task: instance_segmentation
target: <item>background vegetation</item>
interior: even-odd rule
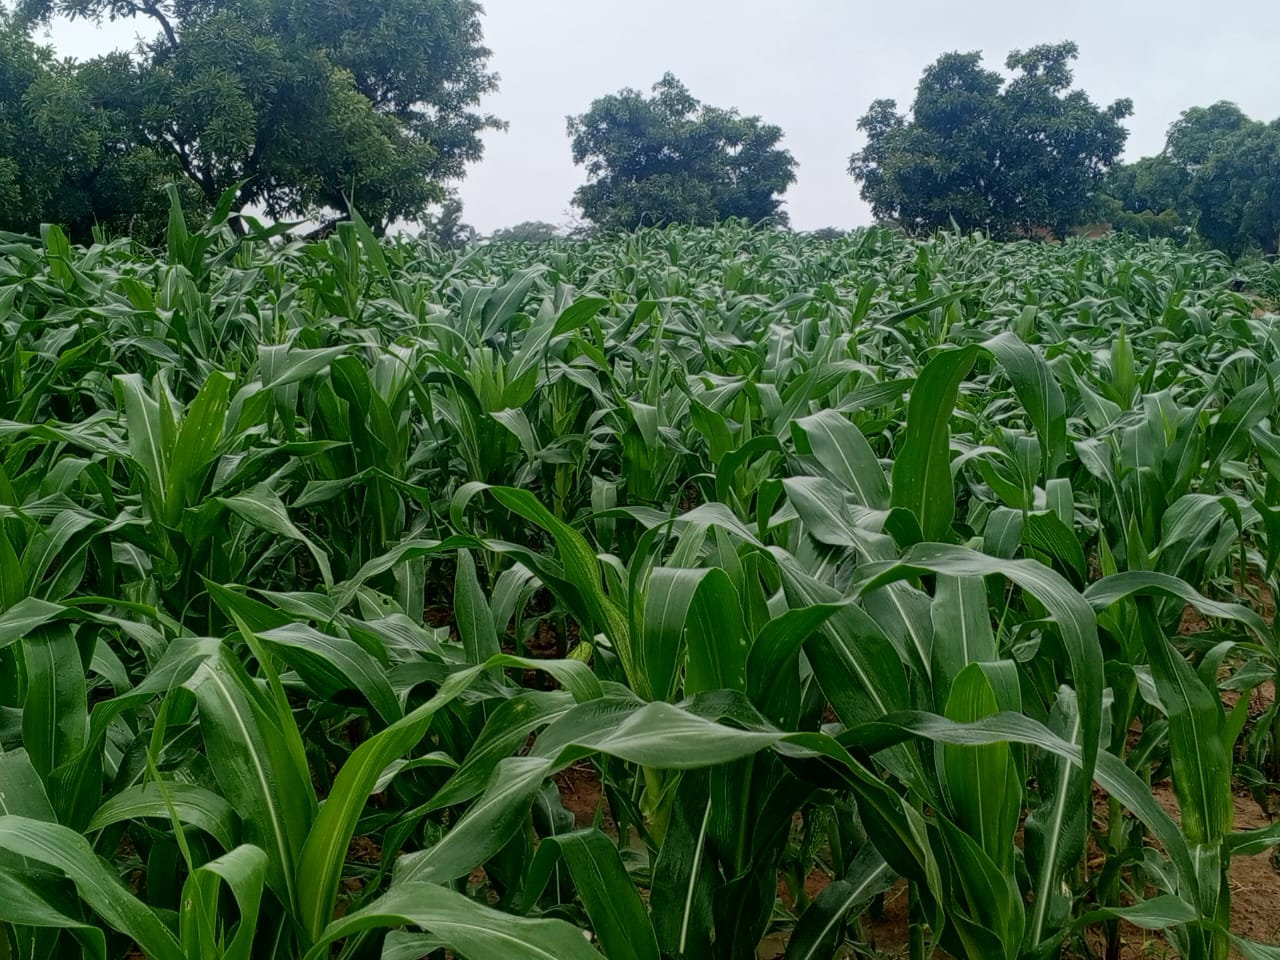
[[[380,0],[347,5],[308,0],[238,0],[226,3],[153,2],[145,0],[22,0],[15,12],[4,11],[7,85],[4,153],[11,161],[0,183],[17,200],[0,214],[0,225],[32,231],[42,222],[64,222],[75,239],[88,239],[95,224],[147,238],[164,222],[153,215],[159,184],[178,183],[209,209],[233,186],[233,206],[258,208],[273,219],[306,218],[322,224],[346,215],[354,202],[377,232],[395,220],[420,217],[481,153],[480,133],[502,124],[474,107],[497,80],[485,67],[478,4],[468,0]],[[55,14],[84,18],[135,16],[157,24],[156,36],[131,53],[112,53],[81,63],[62,62],[30,40],[30,27]]]
[[[321,235],[357,207],[378,236],[394,224],[414,224],[448,247],[476,239],[450,189],[482,154],[481,134],[504,126],[477,106],[494,86],[475,0],[387,0],[339,6],[317,0],[227,0],[205,5],[174,0],[24,0],[0,9],[0,228],[33,233],[41,223],[59,223],[74,241],[88,242],[95,231],[157,242],[167,221],[167,186],[177,187],[188,210],[207,212],[234,186],[232,206]],[[1109,227],[1132,234],[1202,242],[1232,255],[1276,253],[1280,235],[1280,127],[1247,118],[1231,103],[1189,108],[1171,127],[1165,149],[1157,156],[1121,164],[1130,101],[1098,106],[1072,84],[1076,45],[1067,41],[1010,53],[1003,73],[983,67],[981,52],[946,53],[925,69],[908,115],[891,100],[875,100],[857,123],[867,142],[849,158],[849,169],[877,219],[919,236],[940,229],[982,230],[997,238],[1065,236],[1073,230]],[[647,95],[630,89],[601,97],[567,123],[572,157],[587,176],[572,198],[582,224],[518,224],[494,235],[499,242],[676,223],[707,226],[733,217],[785,228],[784,194],[797,173],[779,127],[731,108],[704,104],[669,73]],[[154,37],[133,51],[108,53],[83,62],[62,61],[33,40],[33,31],[55,14],[75,18],[134,17],[154,26]]]
[[[1074,43],[1065,43],[1010,53],[1004,66],[1014,74],[1007,82],[999,73],[981,68],[981,54],[946,54],[924,71],[909,120],[898,114],[893,100],[876,101],[857,125],[869,138],[866,146],[851,157],[849,171],[862,185],[862,194],[878,218],[898,223],[912,233],[929,232],[956,224],[963,229],[983,229],[998,240],[1025,237],[1043,228],[1060,237],[1095,214],[1103,174],[1119,157],[1127,135],[1120,122],[1132,112],[1132,103],[1122,100],[1100,109],[1081,91],[1072,91],[1070,62],[1079,54]]]

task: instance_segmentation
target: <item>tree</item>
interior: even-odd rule
[[[849,236],[849,231],[832,226],[828,226],[807,232],[807,236],[813,239],[823,241],[832,241],[842,239]]]
[[[1253,249],[1272,256],[1280,252],[1280,120],[1268,124],[1252,121],[1219,141],[1196,171],[1191,183],[1190,196],[1198,214],[1197,230],[1208,243],[1235,257]]]
[[[574,163],[585,166],[588,181],[575,192],[573,201],[587,219],[601,228],[629,230],[641,225],[676,223],[711,224],[730,218],[783,221],[781,193],[795,180],[793,155],[778,145],[784,135],[779,127],[763,123],[760,118],[702,104],[669,72],[652,89],[652,97],[630,88],[594,101],[586,113],[567,119]]]
[[[489,238],[491,242],[506,243],[544,243],[562,236],[562,231],[556,225],[542,221],[527,221],[494,231]]]
[[[1191,173],[1162,153],[1127,164],[1115,164],[1108,173],[1105,184],[1105,218],[1116,230],[1144,237],[1185,237],[1195,216],[1188,198]]]
[[[89,105],[117,117],[133,142],[175,162],[209,203],[240,182],[239,204],[263,207],[270,216],[329,219],[346,215],[349,201],[376,227],[423,214],[482,152],[481,132],[503,124],[473,109],[482,95],[496,87],[496,77],[485,70],[489,52],[482,44],[479,4],[471,0],[370,0],[338,4],[322,0],[21,0],[22,13],[34,22],[58,13],[81,18],[148,18],[159,32],[130,58],[109,58],[83,66],[94,75]]]
[[[1166,152],[1156,156],[1142,158],[1132,163],[1115,165],[1108,173],[1106,184],[1108,194],[1122,201],[1124,208],[1135,212],[1168,210],[1182,213],[1187,210],[1187,192],[1191,178],[1191,171],[1174,161]]]
[[[894,100],[876,100],[857,125],[867,138],[866,147],[850,156],[849,170],[878,218],[896,223],[914,234],[948,227],[953,221],[963,229],[985,229],[997,237],[1025,236],[1046,228],[1059,236],[1091,218],[1097,208],[1103,175],[1121,153],[1127,134],[1120,122],[1132,112],[1132,102],[1123,98],[1106,107],[1096,106],[1083,91],[1073,90],[1071,63],[1079,56],[1076,44],[1067,42],[1011,52],[1004,65],[1013,75],[1008,79],[982,66],[981,52],[944,54],[924,71],[908,117],[899,113]]]
[[[1192,225],[1206,242],[1234,256],[1252,249],[1275,254],[1280,230],[1280,121],[1269,125],[1251,119],[1233,103],[1221,101],[1206,107],[1189,107],[1169,128],[1164,149],[1158,155],[1113,168],[1106,188],[1112,202],[1111,219],[1117,228],[1145,235],[1170,235],[1170,226],[1185,234]]]
[[[167,220],[169,203],[161,187],[183,178],[173,159],[129,140],[126,123],[117,111],[96,106],[94,92],[103,75],[119,64],[113,57],[82,66],[55,59],[51,50],[34,42],[25,26],[13,20],[0,7],[0,229],[34,233],[42,222],[61,223],[76,242],[90,242],[95,226],[114,234],[129,234],[145,241],[157,239]],[[200,206],[190,190],[184,198],[190,207]]]
[[[1179,118],[1168,129],[1163,157],[1189,174],[1193,174],[1207,162],[1224,139],[1253,123],[1237,105],[1228,101],[1219,101],[1208,107],[1193,107],[1183,111]]]
[[[429,214],[423,217],[423,233],[432,239],[436,245],[445,249],[456,250],[464,248],[476,239],[477,231],[470,225],[462,221],[462,202],[455,196],[450,196],[443,201],[439,214]]]

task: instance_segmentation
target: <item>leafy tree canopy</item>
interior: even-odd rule
[[[563,235],[562,231],[556,225],[543,221],[527,221],[494,231],[489,238],[492,242],[501,242],[540,243],[547,242]]]
[[[1235,257],[1252,250],[1271,255],[1280,253],[1280,119],[1269,124],[1252,121],[1219,140],[1192,177],[1189,194],[1197,214],[1197,230],[1208,243]]]
[[[438,213],[431,213],[422,218],[422,235],[428,237],[439,247],[454,250],[461,249],[475,241],[477,234],[476,229],[462,220],[463,207],[461,201],[452,195],[444,200]]]
[[[574,202],[587,220],[604,229],[631,229],[643,225],[682,223],[705,225],[731,218],[745,218],[754,222],[783,219],[781,195],[795,179],[795,159],[780,146],[783,130],[754,116],[741,116],[737,110],[708,106],[695,99],[684,85],[668,72],[652,89],[652,97],[630,88],[596,100],[586,113],[567,119],[574,163],[584,165],[589,180],[574,193]]]
[[[29,32],[0,8],[0,229],[33,233],[43,221],[63,224],[75,241],[88,242],[95,226],[111,233],[153,238],[164,227],[169,205],[161,185],[184,180],[179,166],[169,154],[132,142],[128,119],[118,105],[97,102],[97,93],[123,61],[120,57],[107,57],[83,67],[55,59],[51,50],[32,41]],[[189,188],[184,199],[189,208],[199,208],[199,197]]]
[[[1104,189],[1106,195],[1103,217],[1118,231],[1145,237],[1186,237],[1194,218],[1187,196],[1190,179],[1189,172],[1162,154],[1126,164],[1115,164],[1108,173]]]
[[[814,230],[808,232],[808,236],[818,240],[830,241],[846,238],[850,231],[832,226],[828,226]]]
[[[1166,153],[1152,157],[1146,157],[1132,163],[1115,165],[1109,172],[1107,179],[1107,192],[1120,200],[1125,208],[1134,212],[1171,210],[1181,213],[1185,209],[1187,188],[1190,181],[1190,170],[1175,162]]]
[[[1193,226],[1206,242],[1236,257],[1250,249],[1275,254],[1280,233],[1280,120],[1269,125],[1249,118],[1233,103],[1222,101],[1206,107],[1194,107],[1184,111],[1168,130],[1164,149],[1157,155],[1115,167],[1109,175],[1107,189],[1112,201],[1112,221],[1118,228],[1141,234],[1157,233],[1162,224],[1177,224],[1183,234]]]
[[[349,198],[366,219],[381,227],[398,218],[413,218],[444,197],[443,185],[462,176],[464,166],[482,155],[481,133],[502,123],[475,109],[481,95],[495,88],[496,76],[486,70],[489,52],[482,44],[479,4],[471,0],[362,0],[358,3],[334,3],[329,0],[20,0],[19,10],[28,23],[59,14],[82,19],[146,18],[155,23],[157,35],[129,56],[116,54],[69,68],[87,95],[82,104],[119,138],[177,165],[210,204],[225,190],[243,181],[238,203],[262,207],[272,217],[326,218],[345,213]],[[71,124],[78,133],[93,124]]]
[[[981,52],[945,54],[923,72],[909,116],[901,115],[894,100],[876,100],[857,125],[867,137],[866,147],[850,156],[849,170],[878,219],[895,222],[914,234],[944,228],[954,222],[963,229],[984,228],[997,237],[1023,236],[1046,227],[1059,235],[1090,219],[1095,210],[1102,177],[1121,152],[1128,133],[1120,122],[1133,111],[1127,98],[1099,108],[1083,91],[1072,89],[1072,62],[1079,56],[1076,44],[1067,42],[1012,52],[1004,62],[1011,78],[983,67]]]
[[[1220,101],[1208,107],[1193,107],[1183,112],[1167,131],[1164,157],[1178,167],[1192,174],[1209,160],[1224,138],[1250,125],[1251,121],[1235,103]]]

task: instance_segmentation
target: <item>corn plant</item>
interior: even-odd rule
[[[211,957],[752,959],[767,936],[795,960],[867,953],[880,896],[906,888],[908,956],[1042,958],[1095,949],[1119,958],[1130,924],[1152,931],[1187,960],[1274,956],[1231,930],[1231,858],[1280,845],[1280,826],[1236,830],[1240,786],[1269,811],[1280,783],[1280,715],[1265,695],[1280,677],[1272,598],[1280,586],[1275,271],[1169,245],[1108,238],[1046,246],[948,234],[912,241],[877,227],[829,242],[735,224],[530,247],[490,243],[455,255],[406,238],[380,242],[357,216],[319,243],[290,240],[287,225],[231,230],[229,200],[195,225],[174,201],[166,249],[148,252],[125,240],[74,248],[57,227],[0,241],[0,943],[21,957]],[[568,776],[594,786],[594,810],[572,809]]]

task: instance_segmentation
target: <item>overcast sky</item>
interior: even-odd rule
[[[1000,68],[1009,49],[1073,38],[1081,48],[1075,79],[1099,104],[1130,96],[1135,106],[1126,155],[1130,159],[1160,150],[1168,124],[1189,106],[1233,99],[1251,116],[1269,120],[1280,116],[1280,87],[1276,72],[1280,0],[1165,0],[1159,3],[1130,0],[889,0],[647,0],[484,0],[486,40],[502,85],[482,106],[510,123],[507,131],[486,134],[485,156],[460,186],[465,219],[484,232],[526,220],[566,221],[572,217],[570,196],[583,177],[571,160],[564,117],[587,110],[592,99],[628,86],[647,90],[667,70],[679,77],[701,101],[759,116],[784,128],[786,145],[799,162],[798,179],[785,196],[796,229],[864,224],[871,219],[845,169],[849,153],[861,144],[855,123],[873,99],[892,96],[905,108],[924,67],[944,51],[983,49],[989,66]],[[130,45],[145,23],[56,23],[50,37],[60,52],[79,57]]]

